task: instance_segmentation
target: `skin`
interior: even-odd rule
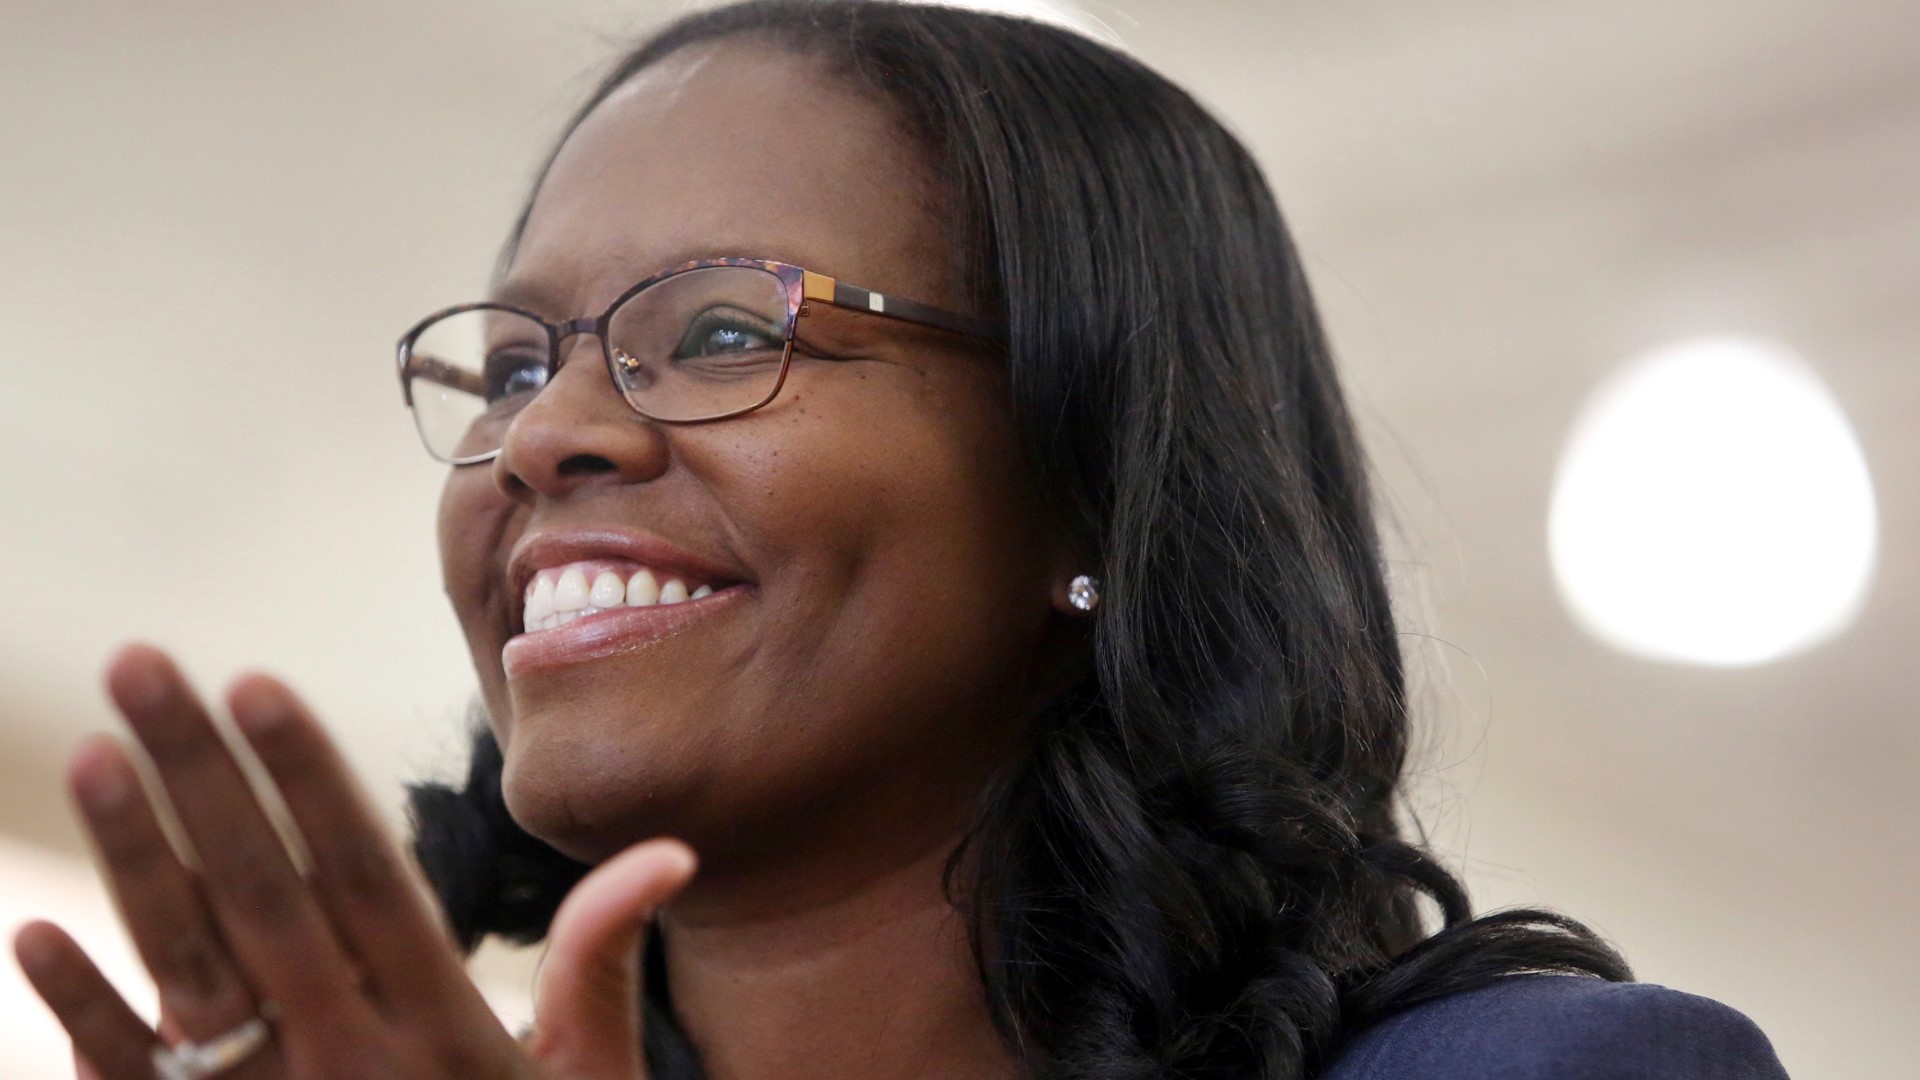
[[[557,376],[516,419],[495,462],[451,470],[440,511],[443,572],[506,757],[505,790],[514,815],[536,835],[599,868],[569,897],[550,938],[534,1046],[517,1047],[478,1002],[422,895],[313,720],[279,682],[252,675],[227,695],[237,724],[281,786],[315,857],[303,878],[279,849],[199,703],[163,655],[135,646],[114,661],[108,685],[208,859],[199,878],[170,856],[118,742],[95,740],[77,754],[70,781],[133,933],[162,990],[166,1028],[199,1040],[229,1029],[274,1000],[278,1039],[231,1077],[639,1077],[636,950],[649,917],[660,914],[676,1008],[713,1078],[1013,1077],[1016,1071],[992,1029],[941,872],[986,782],[1018,752],[1034,700],[1081,655],[1065,592],[1075,561],[1052,533],[1017,452],[1002,359],[961,337],[816,303],[781,396],[762,410],[717,423],[667,426],[638,417],[615,392],[595,342],[577,338]],[[539,193],[501,293],[556,320],[599,310],[634,281],[689,257],[734,254],[778,259],[890,293],[965,311],[937,189],[885,110],[805,59],[737,41],[687,49],[635,77],[570,135]],[[736,568],[751,585],[739,603],[664,640],[584,663],[507,678],[499,660],[522,600],[507,578],[508,555],[527,531],[582,526],[639,528]],[[16,941],[22,965],[105,1080],[142,1075],[153,1036],[55,927],[38,923]]]
[[[961,337],[816,304],[802,324],[801,342],[840,359],[797,358],[778,399],[759,411],[718,423],[668,426],[639,421],[613,389],[595,341],[574,339],[569,362],[515,422],[493,466],[455,470],[444,492],[441,551],[447,590],[466,632],[507,759],[506,793],[518,820],[571,855],[594,860],[669,827],[701,851],[706,881],[742,874],[790,876],[806,866],[874,847],[874,817],[928,818],[923,836],[895,836],[877,857],[889,866],[947,836],[987,772],[1006,757],[1031,659],[1051,624],[1052,561],[1016,451],[1002,363]],[[737,44],[683,53],[636,77],[572,134],[541,189],[501,294],[528,299],[549,318],[599,310],[640,276],[695,255],[742,253],[775,258],[945,307],[965,309],[916,152],[898,141],[889,116],[803,61]],[[507,554],[525,530],[605,524],[642,528],[741,568],[755,585],[748,609],[618,661],[508,682],[499,661],[523,599],[504,577]],[[806,102],[803,124],[768,101]]]
[[[823,1057],[819,1076],[897,1075],[871,1062],[876,1046],[846,1033],[849,1010],[870,1010],[901,1052],[951,1063],[946,1029],[985,1023],[957,1013],[958,978],[906,1016],[929,972],[955,969],[961,930],[937,890],[938,872],[978,790],[1013,749],[1034,655],[1048,652],[1064,578],[1017,454],[1002,363],[963,338],[816,304],[800,339],[837,360],[798,358],[778,399],[762,410],[715,424],[667,426],[639,421],[611,386],[595,341],[575,340],[571,361],[515,422],[493,467],[455,470],[445,491],[441,534],[447,589],[465,628],[504,750],[508,804],[531,832],[588,861],[663,831],[687,839],[702,856],[702,877],[674,906],[667,939],[676,1001],[717,1076],[797,1075],[796,1046]],[[503,288],[552,318],[601,309],[637,278],[693,255],[738,253],[772,257],[956,310],[966,308],[916,150],[899,139],[890,116],[803,60],[736,44],[685,52],[636,77],[572,134],[545,181]],[[744,568],[756,587],[746,609],[629,656],[555,674],[505,679],[498,658],[522,599],[504,578],[505,558],[523,530],[594,523],[642,527]],[[857,1049],[859,1061],[829,1060],[837,1049]]]

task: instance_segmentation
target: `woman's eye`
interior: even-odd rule
[[[545,362],[523,354],[493,354],[487,361],[487,400],[495,402],[516,396],[537,392],[548,381]]]
[[[673,359],[682,360],[779,348],[781,336],[761,321],[742,314],[718,309],[710,309],[695,315],[674,351]]]

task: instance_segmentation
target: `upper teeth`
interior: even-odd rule
[[[691,590],[681,577],[660,577],[645,567],[626,575],[614,569],[578,564],[538,571],[526,590],[523,625],[527,631],[550,629],[612,608],[666,605],[707,596],[713,592],[711,585],[701,584]]]

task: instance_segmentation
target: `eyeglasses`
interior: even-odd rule
[[[759,409],[775,399],[788,373],[799,319],[815,301],[1001,343],[1006,342],[1005,326],[856,286],[784,262],[724,257],[696,260],[656,273],[623,292],[601,316],[555,323],[507,303],[477,303],[446,308],[415,325],[398,342],[398,365],[403,394],[427,450],[437,459],[455,465],[477,464],[497,456],[511,421],[558,371],[563,341],[580,334],[597,336],[616,387],[638,415],[675,424],[720,420]]]

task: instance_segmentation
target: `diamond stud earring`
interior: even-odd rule
[[[1083,612],[1090,612],[1098,605],[1100,597],[1097,578],[1083,574],[1072,579],[1069,586],[1069,600],[1074,607]]]

